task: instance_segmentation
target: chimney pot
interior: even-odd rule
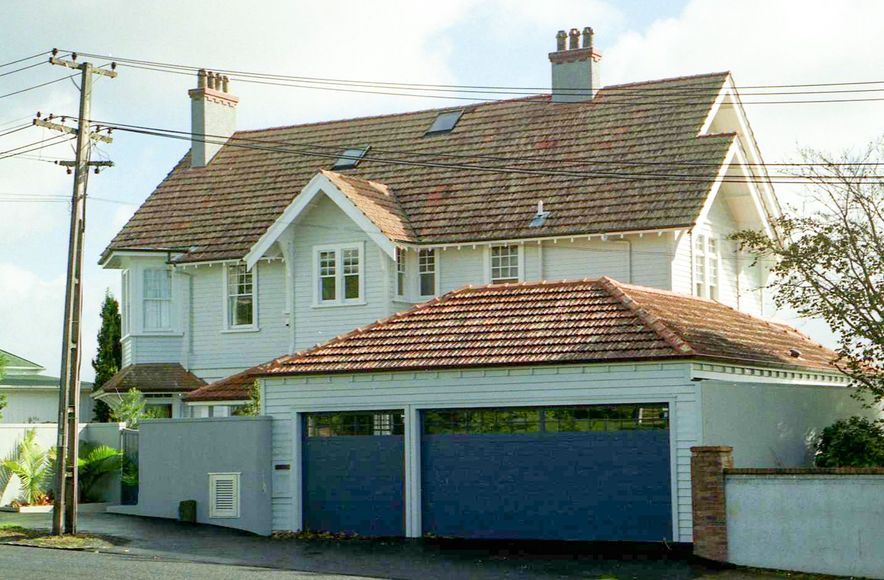
[[[593,36],[594,38],[594,33],[592,28],[587,26],[583,30],[583,48],[594,49],[593,42],[594,44]]]
[[[205,89],[207,85],[207,71],[204,69],[199,69],[198,74],[198,84],[197,89]]]
[[[580,34],[579,29],[573,28],[570,31],[570,37],[569,50],[574,50],[579,49],[579,40]]]
[[[226,75],[222,77],[222,90],[224,93],[228,93],[229,83],[229,79]]]
[[[216,89],[216,73],[210,71],[208,74],[208,88],[211,89]]]
[[[566,48],[566,40],[568,36],[564,30],[559,30],[556,36],[557,46],[557,51],[564,51]]]

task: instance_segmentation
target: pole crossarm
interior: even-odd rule
[[[50,64],[62,66],[77,70],[83,70],[86,63],[78,63],[73,60],[62,59],[50,56],[49,61]],[[117,75],[116,71],[92,67],[91,73],[107,76],[114,79]],[[114,66],[115,62],[111,65]]]
[[[91,167],[113,167],[114,165],[113,161],[90,161],[86,164]],[[54,163],[61,166],[68,167],[76,167],[78,163],[77,161],[60,160],[56,160]]]
[[[78,135],[78,129],[61,124],[42,119],[37,118],[33,120],[33,125],[47,128],[61,132],[74,135]],[[103,135],[93,132],[89,134],[90,139],[109,143],[113,143],[113,138],[107,135]]]

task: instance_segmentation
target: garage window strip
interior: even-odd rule
[[[377,436],[400,435],[404,434],[404,413],[400,411],[380,411],[376,412],[326,413],[309,414],[307,418],[307,437],[368,436]]]
[[[611,432],[627,430],[652,430],[668,428],[668,407],[664,404],[648,405],[627,405],[494,409],[460,409],[429,411],[424,414],[423,431],[427,434],[483,434],[500,433],[504,434],[555,432]]]

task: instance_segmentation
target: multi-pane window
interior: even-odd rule
[[[129,334],[130,322],[130,304],[129,281],[129,270],[123,270],[121,280],[122,300],[121,323],[122,336],[125,336]]]
[[[406,290],[406,264],[405,262],[406,258],[405,251],[401,248],[396,247],[396,295],[400,297],[405,296]]]
[[[428,411],[423,414],[423,432],[429,435],[450,434],[537,433],[586,432],[608,432],[630,430],[651,430],[668,429],[669,417],[667,404],[643,404],[513,408],[459,409]]]
[[[318,303],[338,303],[359,301],[362,297],[362,280],[361,248],[357,246],[342,247],[318,249],[316,255]]]
[[[336,274],[337,270],[336,251],[333,250],[319,251],[319,268],[320,290],[320,301],[335,301],[337,297],[336,286],[337,276]]]
[[[243,264],[237,264],[227,266],[227,323],[230,328],[250,326],[254,326],[254,294],[253,273]]]
[[[490,275],[491,283],[506,283],[519,281],[519,246],[511,245],[503,246],[492,246],[490,250],[491,254],[491,270]]]
[[[432,249],[419,250],[418,259],[420,296],[424,297],[436,295],[436,252]]]
[[[694,291],[695,295],[714,299],[718,299],[719,275],[719,247],[717,239],[707,235],[699,234],[694,237]]]
[[[400,411],[368,411],[366,412],[319,413],[310,414],[306,418],[307,437],[370,436],[404,435],[404,413]]]
[[[171,271],[165,268],[144,269],[143,300],[143,326],[145,331],[171,330],[172,296]]]
[[[342,251],[343,256],[344,300],[356,300],[360,298],[360,263],[359,250],[356,248],[347,248]]]

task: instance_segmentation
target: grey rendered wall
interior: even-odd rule
[[[785,475],[728,475],[726,483],[728,547],[728,561],[741,565],[839,575],[884,578],[884,552],[879,545],[884,535],[884,511],[880,500],[884,493],[884,474]]]
[[[820,386],[718,382],[704,381],[701,387],[703,445],[726,445],[734,447],[734,467],[796,467],[809,465],[812,461],[811,443],[825,427],[839,419],[858,414],[873,416],[877,411],[863,409],[860,403],[851,397],[852,389],[840,386]]]
[[[267,535],[271,533],[271,421],[270,417],[227,417],[217,418],[156,420],[141,422],[139,429],[139,502],[132,514],[177,519],[179,502],[183,500],[197,500],[197,522],[246,530],[258,534]],[[225,473],[240,472],[240,518],[209,518],[209,473]]]

